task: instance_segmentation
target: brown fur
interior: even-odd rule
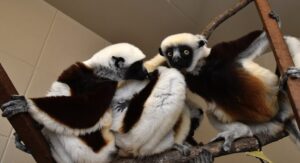
[[[265,122],[271,120],[271,119],[274,115],[274,113],[273,109],[276,108],[271,104],[267,102],[270,102],[266,99],[267,97],[267,90],[262,81],[248,73],[243,70],[238,70],[237,73],[242,82],[241,85],[241,94],[238,95],[240,96],[236,96],[236,101],[230,105],[221,105],[225,112],[230,115],[233,120],[245,122]]]
[[[213,47],[209,56],[205,60],[205,64],[200,70],[198,75],[194,75],[189,73],[185,74],[187,84],[191,91],[196,93],[204,98],[209,102],[215,102],[218,108],[223,109],[223,111],[229,115],[231,120],[252,123],[266,122],[272,119],[276,113],[276,110],[271,96],[277,96],[274,94],[270,95],[268,89],[260,79],[247,72],[239,62],[240,57],[246,57],[244,56],[239,56],[240,53],[247,49],[252,42],[261,34],[261,31],[254,31],[234,41],[221,43]]]

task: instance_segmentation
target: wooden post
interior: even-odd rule
[[[273,51],[276,59],[277,65],[281,74],[282,74],[286,71],[288,67],[293,66],[294,66],[292,59],[287,46],[284,40],[283,41],[283,36],[278,25],[276,21],[269,16],[269,13],[272,11],[270,6],[267,0],[255,0],[255,3],[266,31]],[[288,93],[289,97],[294,113],[296,119],[298,124],[298,127],[300,127],[300,81],[298,80],[294,80],[290,78],[287,82]]]
[[[32,153],[32,155],[36,162],[41,163],[53,163],[55,162],[52,157],[50,149],[48,144],[41,132],[41,131],[36,128],[36,122],[27,114],[29,113],[21,113],[23,114],[18,114],[8,119],[11,124],[22,140],[30,150]],[[1,106],[4,102],[6,102],[10,99],[11,95],[15,95],[18,94],[17,90],[16,90],[5,71],[0,63],[0,102]]]

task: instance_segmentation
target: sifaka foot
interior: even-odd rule
[[[222,132],[218,134],[217,135],[216,137],[211,140],[211,142],[213,142],[217,140],[224,139],[224,145],[223,143],[222,147],[225,152],[231,151],[230,150],[232,146],[232,143],[237,139],[243,137],[249,137],[253,136],[253,135],[250,129],[249,130],[245,130],[241,129],[242,130],[233,130],[233,131],[231,130]]]
[[[191,145],[190,147],[190,145],[180,144],[174,144],[173,148],[179,151],[183,156],[187,156],[190,155],[191,150],[190,152]]]
[[[16,148],[26,153],[31,154],[31,152],[22,141],[18,134],[16,132],[14,133],[15,139],[15,144]]]

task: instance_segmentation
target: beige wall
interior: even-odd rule
[[[109,43],[100,37],[41,0],[0,0],[0,61],[8,73],[20,94],[24,94],[29,97],[40,96],[44,95],[52,82],[63,69],[76,61],[84,60],[88,58],[96,51],[109,44]],[[12,129],[6,119],[0,117],[0,155],[1,163],[29,163],[34,162],[30,156],[21,152],[15,148],[12,133]],[[299,152],[291,142],[290,140],[286,138],[264,148],[267,155],[276,163],[288,162],[289,163],[297,163],[300,158]],[[217,133],[206,120],[197,132],[197,139],[206,143]],[[259,162],[258,160],[245,156],[245,154],[238,154],[215,159],[217,163],[225,163],[238,162],[248,163]],[[274,61],[271,54],[260,59],[260,62],[270,68],[274,68]]]
[[[0,0],[0,61],[6,70],[20,94],[24,94],[30,97],[44,95],[52,82],[56,79],[59,73],[65,68],[76,61],[81,61],[89,58],[95,52],[109,44],[110,43],[97,35],[41,0]],[[12,133],[12,128],[6,119],[0,117],[0,155],[1,163],[29,163],[34,162],[30,155],[25,154],[15,148]]]

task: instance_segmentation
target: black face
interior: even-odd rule
[[[134,63],[128,68],[126,73],[125,75],[125,79],[144,80],[149,77],[147,76],[149,75],[147,71],[144,67],[143,65],[143,61],[141,60],[142,61],[138,61]]]
[[[193,49],[190,47],[186,45],[180,45],[178,46],[172,47],[168,47],[163,54],[168,60],[171,66],[178,69],[188,68],[191,64],[193,59]],[[162,53],[161,49],[160,52],[161,53]]]

